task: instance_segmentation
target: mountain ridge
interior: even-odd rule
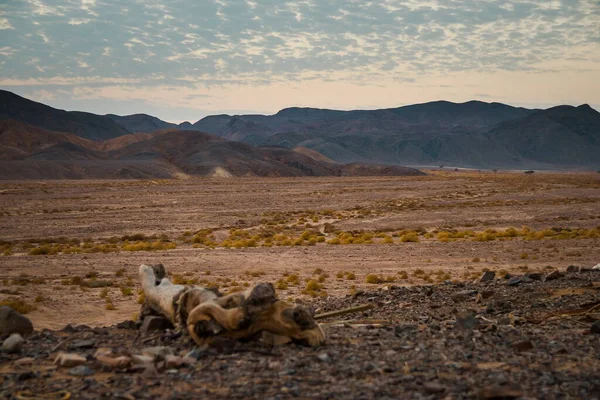
[[[307,107],[286,107],[271,115],[250,114],[244,115],[221,114],[206,116],[193,123],[173,124],[147,114],[136,114],[124,116],[109,114],[103,116],[55,109],[26,99],[6,91],[0,91],[0,119],[14,118],[48,130],[66,132],[98,141],[116,140],[102,144],[109,147],[122,142],[137,142],[141,134],[152,134],[166,130],[192,130],[209,133],[225,139],[255,146],[276,146],[305,149],[314,157],[328,159],[338,163],[368,163],[398,165],[452,165],[457,167],[530,169],[553,168],[598,168],[600,163],[594,153],[600,152],[600,114],[587,104],[576,106],[558,106],[545,109],[529,109],[496,102],[489,103],[477,100],[458,103],[442,100],[375,110],[337,110]],[[43,118],[32,118],[31,110],[41,108]],[[20,103],[25,112],[17,110]]]

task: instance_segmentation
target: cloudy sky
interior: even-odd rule
[[[0,88],[61,108],[120,114],[145,112],[173,122],[195,121],[208,114],[257,112],[270,114],[290,105],[340,109],[383,108],[442,99],[459,102],[475,99],[533,107],[588,103],[600,110],[600,0],[377,0],[170,0],[0,0]]]

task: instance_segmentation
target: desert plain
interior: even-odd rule
[[[241,178],[221,179],[77,181],[5,181],[0,183],[0,241],[0,301],[27,313],[36,331],[26,339],[22,354],[0,354],[1,394],[31,399],[38,394],[84,398],[396,398],[437,399],[598,398],[600,394],[599,364],[600,272],[591,269],[600,262],[600,173],[545,173],[456,171],[435,169],[420,177]],[[370,310],[321,320],[328,339],[319,349],[291,344],[273,347],[259,341],[202,348],[170,331],[144,336],[132,324],[116,324],[137,318],[143,298],[137,279],[138,265],[163,263],[175,282],[215,287],[225,294],[261,282],[273,282],[280,298],[302,303],[320,313],[368,304]],[[110,369],[93,356],[103,347],[126,358],[148,346],[164,346],[189,361],[172,367],[157,358],[151,366]],[[87,357],[86,368],[69,370],[51,364],[58,351],[71,351]]]
[[[445,281],[471,281],[487,270],[512,274],[565,268],[571,265],[592,266],[600,262],[600,173],[515,173],[431,171],[428,177],[268,178],[108,181],[29,181],[0,183],[0,233],[4,254],[0,259],[1,300],[20,299],[36,307],[28,315],[37,327],[57,329],[69,324],[105,325],[129,318],[139,311],[137,269],[141,263],[162,263],[173,274],[190,283],[219,286],[222,292],[261,281],[280,282],[280,297],[309,301],[312,297],[345,296],[353,291],[399,285],[439,284]],[[172,250],[128,251],[126,244],[152,243],[171,244]],[[78,286],[81,281],[102,280],[111,287]],[[306,280],[320,279],[318,291],[307,293]],[[378,275],[379,280],[366,281],[369,274]],[[107,297],[116,309],[106,310]],[[517,234],[503,236],[512,227]],[[344,235],[351,240],[335,240]]]

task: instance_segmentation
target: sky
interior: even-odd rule
[[[589,104],[600,111],[600,0],[372,0],[168,0],[0,0],[0,88],[61,109],[120,114],[147,113],[171,122],[196,121],[209,114],[274,113],[285,107],[296,106],[341,109],[376,109],[439,100],[462,102],[474,99],[542,109],[559,104]]]

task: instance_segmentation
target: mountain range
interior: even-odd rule
[[[59,110],[24,98],[10,92],[0,91],[0,164],[14,172],[9,174],[4,170],[0,177],[18,177],[17,164],[30,164],[36,159],[39,171],[21,174],[35,176],[82,177],[99,175],[139,177],[183,174],[202,175],[215,174],[277,176],[359,174],[407,174],[410,169],[394,167],[402,165],[421,166],[442,165],[479,168],[548,169],[597,169],[600,165],[600,113],[588,106],[559,106],[543,110],[476,101],[457,103],[439,101],[387,109],[346,111],[294,107],[284,109],[273,115],[212,115],[193,123],[173,124],[145,114],[123,116]],[[348,163],[361,163],[360,167],[349,168]]]

